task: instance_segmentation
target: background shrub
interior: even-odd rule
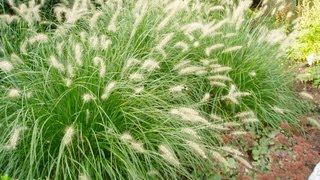
[[[294,46],[290,55],[290,57],[291,57],[299,61],[305,61],[308,56],[314,53],[319,55],[320,51],[320,40],[319,42],[320,34],[320,18],[318,15],[318,13],[320,9],[320,2],[318,1],[303,0],[300,5],[299,8],[299,13],[301,17],[298,27],[300,34],[295,46]]]

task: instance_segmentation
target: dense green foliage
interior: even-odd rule
[[[308,67],[306,75],[302,80],[308,80],[313,82],[315,86],[320,86],[320,73],[319,69],[320,69],[319,65],[320,57],[320,18],[319,14],[320,8],[320,0],[313,1],[307,0],[302,0],[300,6],[300,13],[301,17],[297,28],[298,28],[299,34],[298,38],[296,42],[290,51],[289,57],[296,60],[300,62],[306,62],[312,67]]]
[[[320,18],[318,14],[320,10],[320,2],[319,0],[313,1],[307,0],[303,0],[300,6],[299,10],[301,15],[299,24],[298,29],[300,31],[300,35],[295,46],[293,50],[292,49],[291,57],[300,61],[305,61],[307,57],[313,53],[318,54],[320,54],[320,44],[319,40],[320,36]]]
[[[191,179],[204,178],[236,168],[231,162],[237,160],[250,169],[250,165],[236,148],[223,143],[222,134],[236,135],[264,127],[277,127],[283,120],[295,124],[297,115],[304,109],[291,90],[293,77],[283,62],[286,47],[290,42],[281,29],[269,30],[263,25],[252,27],[252,19],[245,16],[246,12],[250,6],[250,1],[245,1],[236,6],[230,3],[219,6],[211,6],[207,4],[181,1],[140,1],[112,1],[106,4],[101,3],[98,8],[84,1],[76,1],[70,8],[62,5],[55,7],[56,18],[54,22],[44,20],[37,9],[42,6],[29,6],[30,11],[20,11],[19,16],[3,15],[0,29],[2,54],[0,65],[0,125],[3,130],[0,136],[0,172],[14,178],[21,179],[45,178],[54,179],[145,179],[149,178],[162,179]]]

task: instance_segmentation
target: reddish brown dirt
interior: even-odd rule
[[[265,173],[261,172],[256,172],[254,178],[258,180],[272,180],[276,179],[285,180],[304,180],[308,178],[316,164],[320,161],[320,129],[317,127],[311,126],[308,117],[312,116],[316,120],[320,123],[320,89],[312,86],[310,82],[300,82],[296,84],[296,89],[298,93],[302,91],[307,92],[313,96],[314,109],[313,112],[308,113],[300,118],[302,128],[295,128],[286,123],[282,123],[280,127],[280,131],[275,137],[273,146],[282,147],[275,150],[270,150],[271,167],[270,171]],[[239,172],[238,180],[243,180],[252,179],[252,177],[248,176],[244,170]]]
[[[303,91],[308,93],[313,96],[313,103],[315,104],[315,108],[313,113],[309,113],[304,116],[300,118],[303,128],[302,132],[291,127],[284,123],[279,127],[283,130],[276,137],[276,143],[280,144],[286,147],[282,150],[271,153],[272,165],[271,163],[272,170],[267,173],[258,175],[257,179],[265,180],[274,179],[278,178],[282,180],[303,180],[308,178],[312,171],[314,167],[320,160],[320,131],[318,127],[311,126],[308,121],[307,117],[312,116],[320,123],[320,114],[319,116],[320,108],[320,89],[313,87],[309,81],[304,83],[300,82],[296,84],[296,90],[299,92]]]

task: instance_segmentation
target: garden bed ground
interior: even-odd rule
[[[276,179],[276,178],[292,180],[303,180],[308,178],[316,164],[320,161],[320,140],[319,142],[320,133],[319,128],[311,125],[309,119],[310,117],[319,122],[320,124],[320,90],[312,86],[311,82],[298,82],[296,85],[296,90],[299,92],[303,91],[308,93],[312,95],[313,99],[314,107],[311,112],[307,113],[300,118],[302,128],[292,127],[284,123],[280,125],[280,130],[275,137],[273,143],[269,143],[274,147],[270,147],[269,157],[271,162],[270,169],[269,173],[258,173],[257,179],[262,180]],[[246,179],[246,177],[244,176],[238,179]]]
[[[244,166],[237,179],[240,180],[248,180],[253,178],[260,180],[269,180],[278,178],[282,180],[304,180],[308,178],[317,163],[320,162],[320,140],[319,142],[320,132],[319,127],[312,126],[309,119],[310,117],[320,123],[320,90],[312,86],[311,82],[298,82],[296,85],[297,92],[306,92],[313,96],[314,107],[311,112],[307,113],[300,118],[301,123],[301,127],[293,127],[286,123],[281,124],[278,131],[270,132],[271,136],[267,133],[262,137],[254,137],[252,141],[256,141],[252,145],[251,149],[248,153],[248,159],[252,159],[253,166],[256,170],[248,172]]]

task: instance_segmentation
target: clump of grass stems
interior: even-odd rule
[[[18,179],[48,178],[53,179],[144,179],[149,178],[172,179],[195,179],[194,174],[217,173],[232,168],[226,159],[231,156],[250,167],[237,148],[224,144],[221,135],[246,130],[251,127],[276,126],[283,120],[293,123],[302,106],[290,89],[292,78],[281,61],[284,56],[283,49],[290,39],[282,35],[280,30],[269,30],[263,26],[250,27],[250,19],[246,19],[245,12],[250,6],[251,1],[244,1],[237,5],[225,4],[216,11],[217,19],[204,18],[209,6],[198,3],[177,0],[173,1],[112,1],[105,3],[97,1],[98,7],[84,0],[77,0],[69,7],[62,5],[55,7],[56,21],[46,21],[40,17],[37,5],[29,4],[27,12],[16,9],[18,15],[2,15],[3,23],[0,29],[1,35],[0,41],[3,55],[0,66],[0,123],[2,131],[0,135],[0,171]],[[14,7],[26,7],[13,4]]]

